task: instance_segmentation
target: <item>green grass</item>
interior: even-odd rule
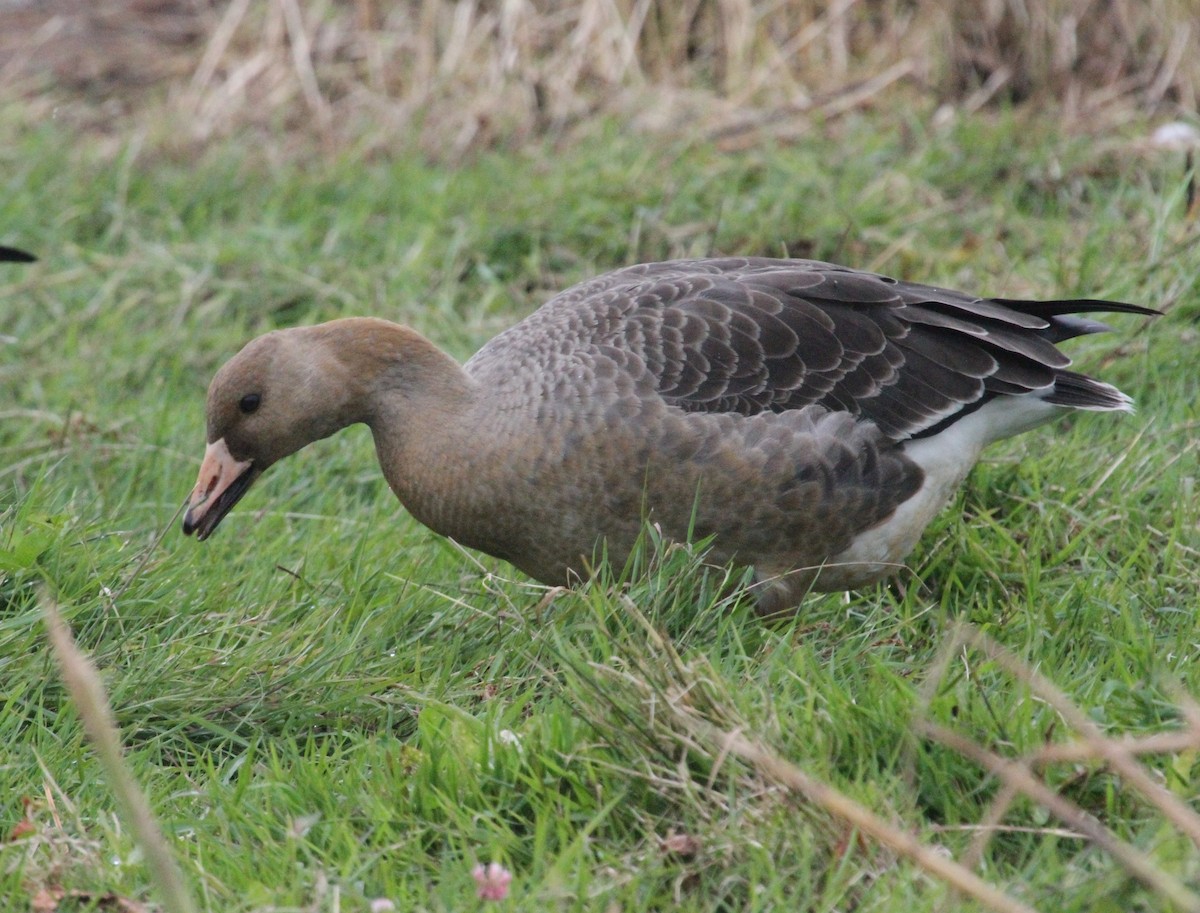
[[[998,784],[963,756],[916,734],[920,690],[956,620],[971,621],[1056,682],[1108,735],[1152,733],[1179,725],[1177,685],[1200,695],[1200,511],[1195,494],[1200,302],[1200,235],[1182,223],[1179,161],[1155,162],[1057,133],[1053,121],[1004,116],[934,131],[916,116],[845,119],[796,145],[732,154],[598,128],[588,144],[485,155],[451,170],[406,154],[275,160],[232,142],[185,160],[150,142],[111,150],[8,112],[0,114],[0,239],[38,252],[38,266],[0,265],[0,799],[0,839],[28,816],[33,829],[0,843],[0,895],[25,905],[44,886],[152,900],[148,876],[54,670],[36,598],[43,581],[103,673],[132,764],[205,910],[358,910],[382,896],[402,910],[474,909],[473,864],[498,859],[516,873],[507,910],[932,910],[952,899],[947,889],[778,787],[751,765],[711,750],[652,704],[685,693],[713,724],[745,727],[784,757],[924,839],[963,851]],[[203,393],[214,370],[248,338],[266,329],[364,313],[407,321],[461,358],[559,288],[607,267],[668,256],[787,251],[991,293],[1110,296],[1170,310],[1151,325],[1117,316],[1118,333],[1072,343],[1080,362],[1137,397],[1137,417],[1079,416],[994,448],[913,556],[907,589],[813,598],[792,625],[768,629],[685,549],[649,550],[646,572],[625,583],[619,573],[553,598],[498,561],[457,550],[405,516],[380,478],[366,431],[354,428],[273,468],[206,546],[163,529],[192,485],[203,444]],[[1031,905],[1054,910],[1167,909],[1100,852],[1046,830],[1057,823],[1031,802],[1018,802],[1005,821],[1025,828],[993,839],[980,874]],[[981,656],[963,654],[934,689],[928,716],[1006,754],[1068,736],[1056,711]],[[1099,763],[1052,768],[1048,781],[1183,880],[1200,878],[1200,855]],[[1150,760],[1179,798],[1194,801],[1194,755]],[[695,837],[694,853],[664,850],[669,834]],[[671,661],[646,625],[679,655]]]

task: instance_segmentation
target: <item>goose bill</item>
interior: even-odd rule
[[[260,473],[250,460],[240,461],[234,458],[222,438],[207,445],[196,485],[189,497],[182,527],[185,536],[195,533],[198,540],[203,541],[209,537],[221,521],[243,496]]]

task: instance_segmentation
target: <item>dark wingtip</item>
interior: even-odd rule
[[[1124,302],[1095,299],[1069,299],[1042,301],[996,298],[991,300],[1046,321],[1050,325],[1040,334],[1054,344],[1080,336],[1111,331],[1111,327],[1105,323],[1074,315],[1092,313],[1127,313],[1150,317],[1162,316],[1163,312],[1155,309]]]
[[[1162,316],[1163,312],[1156,309],[1125,302],[1097,299],[1069,299],[1042,301],[1033,301],[1020,299],[994,298],[991,300],[1009,307],[1044,318],[1081,313],[1129,313],[1147,316]]]
[[[36,262],[37,257],[24,251],[11,247],[0,245],[0,261],[11,262],[21,262],[23,263]]]

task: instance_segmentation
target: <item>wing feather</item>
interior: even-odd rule
[[[561,358],[586,358],[601,345],[620,351],[624,369],[638,374],[639,389],[651,390],[669,405],[688,412],[757,414],[801,409],[813,405],[870,419],[893,441],[919,436],[971,412],[991,397],[1035,393],[1051,398],[1057,378],[1070,385],[1069,358],[1055,346],[1064,339],[1105,329],[1103,324],[1070,315],[1101,310],[1151,315],[1152,310],[1122,303],[1093,300],[1032,302],[975,296],[815,261],[756,258],[724,258],[645,264],[606,274],[562,292],[532,316],[481,349],[467,368],[484,375],[493,357],[536,336],[558,335]],[[1101,396],[1080,382],[1061,396],[1071,402]]]

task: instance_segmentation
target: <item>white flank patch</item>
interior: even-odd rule
[[[995,399],[935,435],[904,443],[903,450],[926,474],[922,487],[886,520],[857,536],[850,547],[832,559],[822,572],[822,586],[845,579],[848,586],[856,586],[895,572],[911,552],[926,527],[948,502],[978,459],[983,448],[994,441],[1020,433],[1041,424],[1063,411],[1064,407],[1047,403],[1033,395],[1018,397],[1002,397]]]

